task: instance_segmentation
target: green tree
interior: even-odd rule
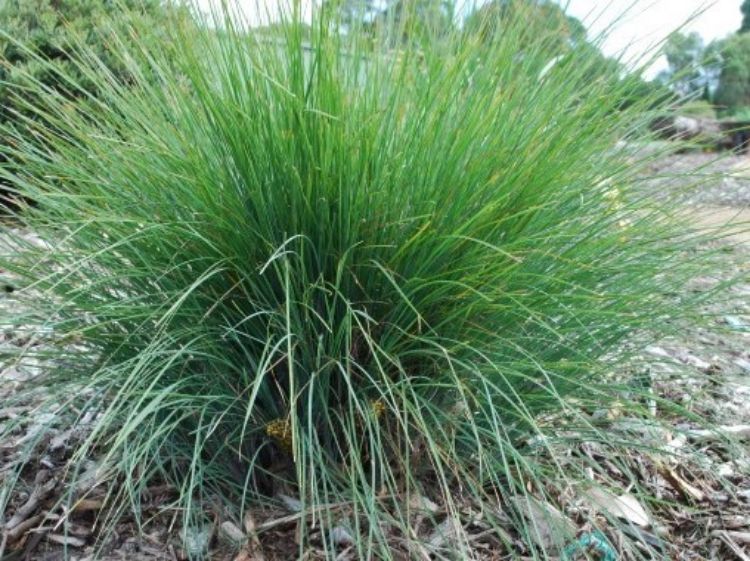
[[[338,23],[346,33],[357,27],[361,27],[372,35],[378,34],[386,38],[388,44],[394,46],[433,40],[448,33],[453,28],[455,0],[386,0],[382,3],[375,0],[327,0],[323,5],[325,9],[335,12]]]
[[[404,43],[418,43],[433,40],[450,32],[453,26],[453,3],[449,0],[394,0],[389,2],[386,8],[376,15],[374,22],[376,28],[381,27],[390,35],[394,41]]]
[[[493,37],[497,29],[505,27],[516,29],[522,26],[516,25],[520,21],[524,22],[522,43],[536,43],[539,37],[546,37],[552,48],[563,49],[586,41],[586,27],[577,19],[568,15],[557,3],[546,0],[492,0],[470,14],[466,21],[465,29],[470,33],[480,33],[486,37]]]
[[[669,98],[670,91],[663,85],[644,81],[640,75],[631,72],[616,59],[605,56],[595,43],[588,41],[586,27],[576,18],[568,15],[557,3],[544,0],[493,0],[468,15],[464,28],[468,34],[478,34],[489,40],[504,29],[510,29],[519,34],[513,40],[520,50],[532,45],[539,50],[540,45],[549,52],[548,56],[554,59],[567,53],[575,53],[581,73],[587,77],[584,83],[591,84],[596,81],[608,80],[612,83],[620,82],[626,95],[622,98],[621,109],[649,98],[655,106]]]
[[[742,20],[741,27],[739,31],[740,33],[744,33],[750,30],[750,0],[744,0],[740,8],[743,17]]]
[[[717,47],[721,60],[721,69],[719,77],[719,84],[715,96],[715,103],[728,112],[750,105],[750,33],[740,33],[724,41]]]
[[[345,31],[348,31],[357,25],[369,22],[379,11],[376,0],[329,0],[324,4],[324,8],[335,11],[337,15],[338,21]]]
[[[660,81],[668,84],[681,97],[692,97],[705,96],[713,87],[716,76],[715,70],[717,63],[713,47],[706,46],[701,35],[695,32],[684,34],[678,32],[669,36],[664,47],[664,53],[667,59],[669,69],[660,75]]]

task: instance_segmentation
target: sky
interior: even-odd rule
[[[695,31],[700,33],[706,43],[727,36],[738,29],[741,22],[740,5],[743,0],[639,0],[634,4],[634,0],[559,0],[560,5],[567,5],[568,13],[582,20],[589,30],[590,35],[596,35],[616,22],[603,45],[606,54],[616,56],[624,52],[625,59],[634,59],[648,52],[673,31],[682,26],[685,32]],[[647,73],[653,75],[666,66],[666,60],[660,59]]]
[[[682,26],[685,32],[698,31],[707,43],[715,39],[722,38],[737,30],[741,22],[740,7],[742,0],[555,0],[567,8],[568,13],[583,21],[593,37],[611,27],[602,46],[606,54],[612,56],[623,55],[625,60],[635,60],[653,51],[653,47],[663,40],[673,31]],[[275,12],[282,5],[288,5],[289,0],[234,0],[252,24],[258,24],[268,20],[263,14]],[[654,76],[667,65],[662,57],[648,70],[647,75]],[[309,13],[310,7],[321,0],[300,0],[303,11]],[[221,0],[198,0],[199,5],[204,7]]]

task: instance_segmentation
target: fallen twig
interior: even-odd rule
[[[7,542],[12,544],[18,540],[29,530],[42,521],[44,515],[36,515],[26,519],[10,530],[6,530],[4,538],[7,538]]]
[[[31,494],[28,499],[14,514],[5,526],[5,530],[9,532],[22,523],[32,514],[43,500],[50,494],[58,482],[54,478],[42,485],[38,485]]]
[[[696,429],[685,432],[687,437],[694,442],[705,442],[719,440],[726,438],[750,438],[750,425],[739,425],[735,426],[723,426],[716,429]]]
[[[748,539],[750,539],[750,533],[740,533],[721,530],[711,532],[711,536],[719,539],[730,548],[737,558],[741,561],[750,561],[750,557],[742,550],[736,542],[737,540],[736,534],[747,534]]]
[[[87,544],[85,540],[74,536],[59,534],[49,534],[45,537],[50,541],[61,545],[74,547],[79,548],[83,547]]]
[[[664,467],[658,469],[662,475],[672,486],[672,487],[687,499],[692,499],[698,502],[703,502],[706,498],[704,492],[690,484],[679,476],[674,470]]]
[[[730,531],[725,532],[734,540],[738,542],[742,543],[746,545],[750,545],[750,532]]]
[[[338,503],[324,504],[313,508],[309,508],[305,510],[258,524],[255,528],[255,532],[259,534],[279,526],[281,526],[295,522],[313,515],[319,512],[323,512],[327,510],[331,510],[345,508],[351,504],[350,502],[342,502]]]

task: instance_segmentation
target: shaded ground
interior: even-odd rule
[[[741,222],[750,218],[745,206],[750,206],[750,158],[733,157],[717,162],[715,155],[693,154],[664,159],[655,166],[655,171],[686,172],[697,164],[705,167],[706,176],[655,185],[656,197],[671,189],[685,190],[690,210],[690,226],[711,227],[733,222],[733,230],[722,246],[728,265],[726,275],[740,277],[729,299],[707,302],[708,325],[681,325],[674,336],[648,349],[643,359],[650,366],[654,396],[683,404],[684,414],[663,411],[657,400],[651,405],[665,424],[657,428],[621,415],[615,403],[610,410],[596,412],[613,440],[639,437],[650,449],[623,451],[604,442],[589,442],[570,448],[550,448],[560,465],[592,464],[591,481],[606,487],[595,492],[578,487],[554,496],[556,506],[542,502],[525,514],[541,527],[552,517],[575,527],[582,544],[596,542],[598,527],[614,545],[622,545],[607,518],[613,516],[630,521],[635,537],[673,560],[750,560],[750,304],[750,237]],[[84,417],[76,426],[65,425],[66,411],[39,411],[34,400],[7,408],[3,404],[21,382],[36,372],[0,361],[0,423],[18,423],[13,439],[0,443],[0,486],[8,484],[23,447],[33,443],[36,455],[0,520],[0,561],[24,559],[57,560],[67,554],[78,560],[91,559],[99,515],[106,507],[105,495],[97,489],[99,475],[95,457],[86,465],[88,485],[77,491],[79,498],[64,509],[57,504],[62,492],[60,480],[73,445],[84,436],[92,419]],[[396,558],[438,558],[439,552],[449,557],[456,534],[463,532],[473,545],[476,559],[505,559],[511,549],[530,558],[532,545],[521,543],[504,511],[514,505],[498,504],[499,532],[483,521],[471,504],[465,505],[465,519],[447,520],[442,506],[422,497],[415,533],[419,546],[405,544],[403,539],[393,539]],[[217,511],[215,525],[199,538],[211,544],[211,559],[234,559],[238,561],[287,560],[296,558],[295,537],[308,518],[296,511],[294,500],[280,497],[277,508],[252,511],[244,521],[225,521]],[[156,485],[143,493],[144,513],[156,521],[141,538],[127,519],[103,540],[106,560],[185,559],[178,531],[169,531],[174,520],[167,508],[176,493],[170,488]],[[0,335],[0,347],[43,344],[11,330]],[[734,443],[702,428],[689,414],[700,415],[734,435]],[[707,291],[722,279],[716,276],[696,279],[686,290]],[[356,559],[350,536],[341,535],[339,560]],[[639,551],[618,551],[618,559],[649,558],[646,547]],[[0,290],[0,308],[13,305],[13,292]],[[657,499],[647,504],[634,497],[637,489]],[[318,559],[322,554],[313,547],[305,558]]]

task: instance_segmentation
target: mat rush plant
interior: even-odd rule
[[[560,49],[559,39],[526,25],[523,11],[475,31],[424,32],[395,48],[388,27],[342,32],[326,12],[316,12],[308,28],[294,9],[272,36],[250,32],[226,11],[221,24],[184,38],[176,66],[156,49],[119,50],[134,82],[123,86],[85,48],[73,56],[77,75],[96,87],[96,97],[66,72],[50,67],[82,103],[37,85],[15,127],[7,124],[3,176],[29,204],[7,228],[0,266],[13,281],[19,303],[2,321],[37,337],[5,360],[36,365],[40,373],[21,398],[45,387],[53,425],[66,415],[88,428],[69,461],[64,504],[71,508],[86,495],[87,458],[97,457],[97,485],[108,493],[97,520],[103,534],[126,513],[147,529],[150,517],[140,514],[143,490],[158,482],[177,490],[164,511],[176,515],[188,556],[201,558],[208,543],[195,537],[216,518],[238,521],[285,496],[292,497],[300,524],[286,558],[302,557],[311,548],[332,559],[344,549],[358,559],[481,558],[465,528],[478,523],[495,537],[495,553],[530,558],[607,554],[615,541],[617,518],[597,522],[603,531],[580,539],[553,514],[556,497],[588,486],[585,462],[560,462],[560,444],[607,439],[591,412],[616,402],[636,416],[647,416],[645,402],[623,373],[639,345],[665,333],[676,318],[694,312],[693,303],[675,295],[697,269],[694,247],[669,212],[650,203],[636,188],[648,161],[620,140],[644,128],[642,107],[620,104],[630,94],[628,82],[592,72],[591,46]],[[623,558],[646,558],[649,551],[628,545],[632,532],[621,543]],[[503,528],[509,522],[522,539],[513,541]],[[5,477],[6,492],[19,480]]]

